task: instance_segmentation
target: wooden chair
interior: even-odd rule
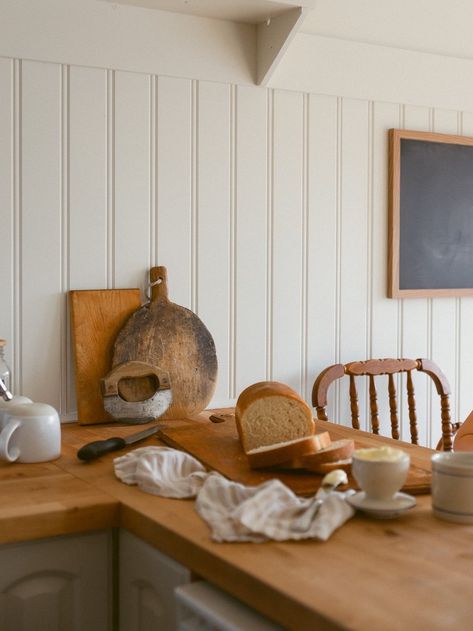
[[[450,414],[449,397],[451,393],[450,386],[446,377],[437,365],[429,359],[373,359],[365,361],[351,362],[345,365],[341,364],[332,365],[321,372],[314,383],[312,394],[312,403],[320,420],[328,420],[325,409],[327,405],[327,392],[330,385],[336,380],[348,375],[350,380],[349,390],[352,425],[355,429],[360,429],[358,397],[355,381],[356,377],[367,376],[369,380],[369,397],[371,417],[371,426],[373,434],[379,434],[379,416],[375,376],[388,375],[388,388],[391,428],[391,434],[394,439],[399,439],[399,425],[397,396],[394,375],[405,372],[407,376],[407,398],[409,414],[411,442],[418,445],[418,438],[416,408],[412,371],[416,370],[427,374],[434,382],[437,392],[440,397],[442,433],[442,438],[436,448],[446,451],[452,451],[452,439],[454,432],[459,428],[459,423],[452,424]]]

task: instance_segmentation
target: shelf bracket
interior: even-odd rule
[[[305,18],[309,10],[305,7],[296,7],[257,25],[257,43],[256,84],[263,86],[267,84],[277,65]]]

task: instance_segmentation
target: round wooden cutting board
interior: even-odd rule
[[[168,299],[167,276],[166,267],[151,267],[150,278],[152,286],[151,301],[133,313],[119,333],[115,342],[112,362],[112,366],[129,361],[142,361],[169,373],[173,402],[162,418],[168,419],[183,418],[198,413],[206,408],[211,399],[215,389],[217,377],[217,361],[215,345],[211,334],[197,315],[188,309],[173,303]],[[148,398],[154,394],[156,387],[155,381],[150,377],[124,378],[119,382],[118,389],[120,396],[127,401],[141,401]]]

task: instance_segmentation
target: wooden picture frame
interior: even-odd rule
[[[423,297],[473,296],[473,138],[453,135],[395,129],[390,129],[389,134],[389,200],[388,233],[388,298]]]

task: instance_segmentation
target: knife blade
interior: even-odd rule
[[[77,453],[77,457],[84,461],[90,461],[103,455],[110,452],[121,449],[126,446],[142,440],[156,433],[161,427],[161,425],[157,425],[152,427],[125,437],[113,437],[103,440],[94,441],[87,444],[80,448]]]

